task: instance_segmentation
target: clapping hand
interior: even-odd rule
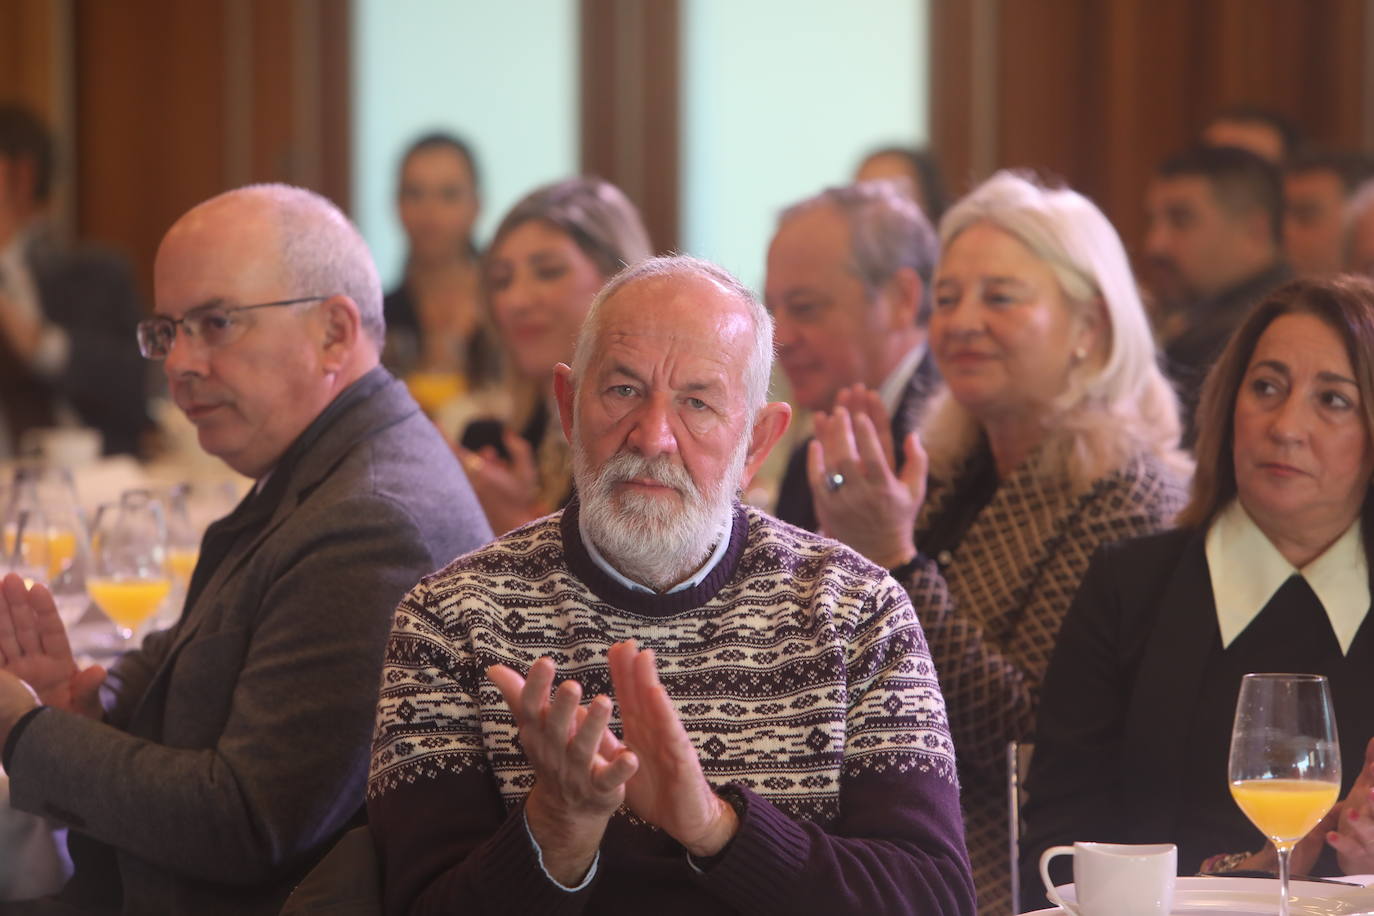
[[[1337,852],[1341,871],[1345,874],[1366,874],[1374,872],[1374,737],[1367,744],[1363,767],[1346,799],[1336,808],[1337,814],[1335,829],[1326,833],[1326,840]]]
[[[563,681],[549,701],[556,666],[549,658],[540,658],[531,666],[527,680],[505,665],[495,665],[487,670],[517,720],[521,745],[535,772],[536,783],[526,800],[525,813],[529,828],[539,846],[549,874],[566,887],[578,885],[593,862],[609,819],[625,798],[625,783],[638,769],[637,757],[616,742],[607,727],[613,706],[605,695],[596,696],[587,707],[581,707],[582,687],[577,681]]]
[[[564,886],[575,886],[590,868],[610,817],[622,802],[639,817],[663,829],[694,856],[707,857],[720,852],[733,836],[739,823],[734,809],[714,792],[702,773],[699,757],[658,677],[653,651],[639,649],[633,640],[612,645],[609,655],[610,671],[623,722],[624,742],[608,729],[612,705],[606,696],[598,696],[583,707],[581,685],[571,680],[563,681],[549,700],[554,677],[554,663],[546,657],[536,661],[525,678],[506,666],[494,665],[487,671],[515,716],[523,749],[535,771],[536,782],[526,801],[525,814],[549,873]]]
[[[552,510],[540,502],[537,464],[533,448],[524,438],[506,429],[501,437],[510,460],[503,459],[494,446],[486,446],[474,452],[456,443],[452,445],[455,456],[460,460],[494,533],[500,535],[546,514]]]
[[[696,857],[709,857],[720,852],[737,831],[738,819],[733,808],[713,790],[702,772],[699,756],[657,674],[655,655],[651,649],[640,650],[633,639],[613,645],[608,653],[611,675],[622,718],[624,742],[636,752],[640,765],[626,786],[626,804],[635,814],[665,831]]]
[[[895,471],[895,454],[888,415],[877,394],[858,385],[842,391],[831,414],[817,413],[813,419],[815,435],[808,452],[808,478],[822,532],[839,540],[885,568],[899,566],[915,557],[914,526],[925,497],[928,459],[916,433],[911,433],[904,442],[905,463],[900,474]]]
[[[98,719],[102,713],[97,692],[105,677],[105,670],[97,665],[79,670],[73,656],[64,626],[50,592],[41,583],[28,588],[17,574],[9,573],[0,585],[0,671],[11,676],[0,681],[0,705],[9,710],[20,704],[27,691],[16,679],[29,685],[42,703]]]

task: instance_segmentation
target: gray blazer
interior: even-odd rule
[[[459,465],[399,382],[378,368],[341,394],[293,446],[260,492],[221,524],[232,545],[214,570],[198,568],[188,605],[174,628],[151,636],[115,666],[108,681],[116,694],[104,724],[51,708],[31,717],[9,750],[12,803],[21,810],[48,815],[71,826],[77,871],[62,897],[112,907],[123,884],[123,912],[145,914],[276,913],[292,887],[358,814],[362,803],[382,655],[395,603],[421,576],[491,539],[487,523]]]

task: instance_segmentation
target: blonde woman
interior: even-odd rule
[[[929,341],[946,387],[920,428],[902,444],[884,443],[880,402],[870,393],[850,391],[833,413],[817,419],[808,472],[823,529],[889,569],[912,597],[941,679],[960,765],[966,832],[982,913],[1004,914],[1011,909],[1005,793],[1007,741],[1031,735],[1038,693],[1062,619],[1094,550],[1102,543],[1162,529],[1182,505],[1191,464],[1177,446],[1180,429],[1176,396],[1157,367],[1152,336],[1123,247],[1111,224],[1089,200],[1070,190],[1047,188],[1014,173],[1002,171],[957,203],[940,222],[942,256],[935,275]],[[894,447],[907,449],[901,475],[892,471]]]

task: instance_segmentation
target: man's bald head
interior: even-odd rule
[[[379,281],[368,250],[353,226],[331,203],[314,193],[281,185],[258,185],[222,194],[192,209],[173,225],[161,243],[155,266],[156,322],[161,322],[164,351],[160,356],[173,400],[196,426],[202,447],[245,475],[258,477],[270,471],[287,449],[342,391],[376,367],[384,330]]]
[[[189,211],[169,231],[163,243],[164,247],[180,233],[212,221],[227,222],[274,232],[274,244],[283,286],[301,296],[345,295],[356,304],[363,329],[379,353],[386,338],[380,279],[369,248],[352,222],[329,199],[307,189],[276,183],[245,186],[213,197]]]

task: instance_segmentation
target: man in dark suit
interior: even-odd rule
[[[0,419],[0,456],[14,452],[27,429],[71,422],[100,429],[106,453],[136,453],[146,421],[144,367],[131,343],[140,308],[128,264],[114,254],[88,247],[62,247],[47,237],[42,223],[53,185],[53,141],[41,121],[28,110],[15,105],[0,105]]]
[[[1282,254],[1284,199],[1279,169],[1252,152],[1234,147],[1199,147],[1167,159],[1158,168],[1146,194],[1148,228],[1145,243],[1145,274],[1161,310],[1167,372],[1178,387],[1187,419],[1186,443],[1193,439],[1191,416],[1205,375],[1233,331],[1257,301],[1292,276]]]
[[[939,382],[926,342],[930,281],[939,252],[935,233],[919,207],[890,183],[877,181],[829,189],[784,210],[768,253],[765,301],[775,320],[778,357],[792,387],[794,406],[811,411],[831,411],[841,390],[859,384],[878,391],[892,420],[892,432],[900,468],[902,443],[916,424],[927,397]],[[818,526],[806,473],[806,442],[790,454],[774,514],[784,520],[814,532]]]
[[[157,313],[139,325],[138,344],[147,358],[162,360],[173,399],[197,429],[201,447],[258,483],[236,511],[207,530],[180,621],[104,670],[76,668],[47,590],[6,576],[0,598],[0,741],[15,808],[49,816],[67,827],[76,872],[59,905],[142,913],[276,913],[293,885],[361,811],[377,683],[391,612],[400,596],[423,575],[490,539],[489,528],[457,462],[401,384],[378,365],[384,329],[377,271],[359,233],[333,205],[310,191],[266,184],[224,194],[189,211],[164,237],[155,266]]]

